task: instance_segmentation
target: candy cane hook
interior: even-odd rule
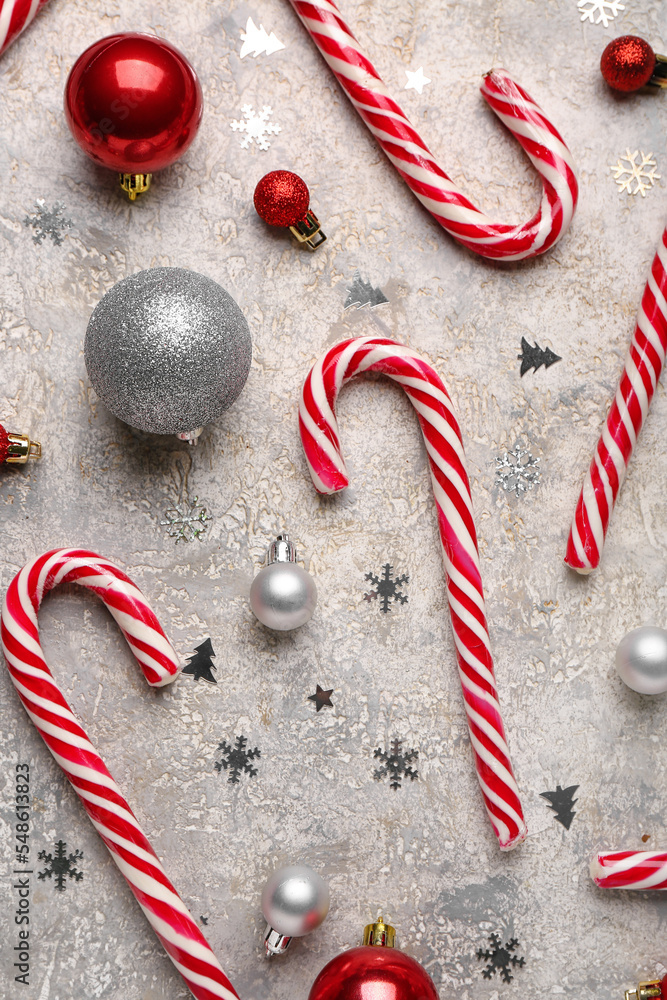
[[[0,55],[4,52],[21,33],[25,30],[48,0],[0,0]]]
[[[290,0],[291,4],[353,105],[400,175],[416,196],[444,229],[464,246],[484,257],[520,260],[539,255],[552,247],[568,229],[577,204],[578,188],[571,154],[557,130],[533,99],[502,68],[485,75],[481,90],[482,95],[493,111],[518,141],[541,176],[543,191],[540,208],[527,223],[515,226],[495,222],[473,204],[454,183],[432,154],[424,141],[395,101],[332,0]]]
[[[93,823],[167,953],[197,1000],[234,1000],[238,997],[202,934],[168,878],[123,795],[75,717],[47,665],[39,642],[38,611],[44,595],[59,583],[75,582],[97,592],[119,625],[149,684],[155,687],[173,682],[179,670],[176,656],[157,619],[140,591],[120,569],[101,557],[85,550],[63,549],[44,554],[25,566],[10,584],[2,611],[1,640],[10,675],[25,709],[79,797]]]
[[[319,493],[330,494],[346,488],[348,480],[340,447],[335,405],[342,386],[357,374],[368,371],[380,371],[402,385],[417,413],[428,454],[440,532],[450,614],[471,741],[484,802],[502,850],[512,849],[526,837],[526,827],[511,765],[499,706],[486,619],[474,517],[460,430],[446,388],[433,368],[411,349],[385,338],[363,337],[346,341],[330,349],[312,368],[304,384],[299,416],[301,438],[313,482]]]
[[[611,515],[636,441],[647,414],[661,374],[667,348],[667,227],[654,258],[639,310],[633,337],[618,388],[581,491],[571,528],[564,562],[579,573],[586,574],[598,566]]]

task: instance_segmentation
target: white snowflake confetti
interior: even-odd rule
[[[63,241],[62,232],[73,227],[72,220],[65,219],[62,215],[64,204],[60,202],[55,203],[53,209],[48,210],[44,199],[40,199],[35,202],[35,210],[31,215],[27,215],[24,220],[24,225],[34,230],[32,238],[34,243],[40,245],[48,235],[55,245],[61,245]]]
[[[657,174],[657,163],[652,153],[645,154],[641,151],[636,150],[631,154],[629,147],[624,154],[615,165],[609,165],[615,180],[621,191],[625,191],[632,195],[641,194],[644,198],[648,192],[662,175]],[[641,157],[641,162],[637,162],[637,157]]]
[[[242,59],[249,54],[256,58],[260,54],[272,55],[275,52],[285,48],[284,43],[280,42],[273,32],[269,35],[261,23],[258,29],[250,16],[246,24],[245,32],[241,31],[241,39],[244,41],[238,56]]]
[[[533,489],[540,481],[540,471],[538,467],[541,458],[533,458],[529,452],[516,445],[513,451],[507,452],[501,457],[496,457],[496,485],[500,485],[507,492],[514,492],[517,497]]]
[[[244,120],[235,120],[230,123],[230,127],[235,131],[246,133],[240,144],[242,148],[248,148],[254,140],[260,149],[267,150],[270,144],[266,136],[278,134],[281,130],[281,125],[269,121],[272,111],[272,107],[264,106],[261,112],[257,114],[251,105],[245,105],[242,109]]]
[[[405,90],[414,89],[420,94],[422,94],[424,86],[430,84],[431,82],[430,78],[426,78],[422,67],[421,67],[415,72],[405,70],[408,81],[404,88]]]
[[[581,20],[596,24],[602,23],[604,27],[608,27],[611,20],[618,16],[621,11],[625,10],[625,6],[617,0],[578,0],[578,7],[581,12]],[[595,20],[596,13],[598,15]]]
[[[189,542],[202,536],[207,529],[207,522],[212,520],[205,507],[198,502],[198,497],[194,497],[193,501],[184,500],[165,511],[165,519],[159,524],[169,527],[168,536],[175,538],[177,543],[181,540]]]

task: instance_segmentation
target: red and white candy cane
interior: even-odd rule
[[[124,797],[68,705],[46,663],[39,640],[38,611],[44,595],[59,583],[75,582],[96,592],[118,623],[150,686],[158,687],[172,682],[180,670],[176,656],[158,621],[140,591],[118,567],[92,552],[76,549],[61,549],[44,554],[25,566],[10,583],[2,612],[1,640],[9,672],[24,707],[71,784],[158,937],[194,996],[200,1000],[235,1000],[237,994],[162,867]]]
[[[633,851],[626,850],[598,854],[590,865],[590,874],[597,885],[602,888],[627,889],[644,891],[649,890],[667,890],[667,852]]]
[[[416,196],[446,231],[466,247],[484,257],[519,260],[536,256],[551,248],[568,229],[576,207],[578,190],[571,154],[555,127],[529,95],[501,68],[484,76],[481,93],[493,111],[516,138],[542,178],[543,192],[540,208],[530,220],[521,225],[495,223],[463,194],[436,160],[419,134],[394,100],[332,0],[290,0],[294,9],[355,108],[400,175]]]
[[[24,30],[25,30],[48,0],[0,0],[0,56]]]
[[[414,351],[392,340],[364,336],[335,345],[310,371],[303,388],[299,419],[302,442],[315,488],[322,494],[330,494],[346,488],[348,480],[340,446],[335,409],[336,400],[343,385],[358,374],[369,371],[383,372],[403,387],[417,412],[429,459],[447,581],[447,591],[459,669],[472,746],[485,805],[502,849],[509,850],[525,839],[526,827],[510,761],[498,700],[485,611],[475,526],[461,435],[449,395],[436,371]]]
[[[665,228],[652,266],[642,299],[632,341],[620,382],[581,492],[572,524],[564,562],[579,573],[586,574],[598,566],[612,511],[618,495],[632,451],[650,406],[662,369],[667,348],[667,232]]]

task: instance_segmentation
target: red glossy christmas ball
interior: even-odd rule
[[[404,953],[394,948],[367,946],[352,949],[334,959],[321,971],[311,989],[308,1000],[438,1000],[438,994],[431,978],[419,963]]]
[[[199,128],[203,105],[201,86],[193,67],[181,52],[163,39],[143,33],[124,33],[106,37],[93,44],[78,58],[68,77],[65,89],[65,114],[74,138],[85,153],[99,164],[122,173],[149,173],[166,167],[175,162],[190,146]]]
[[[653,74],[656,63],[656,56],[648,42],[638,36],[626,35],[613,40],[603,51],[600,64],[602,75],[609,86],[621,92],[631,92],[639,89],[647,84]]]
[[[308,187],[297,174],[284,170],[276,170],[267,174],[258,182],[254,194],[254,204],[257,212],[264,222],[273,226],[287,227],[292,226],[304,219],[308,210],[310,198]]]

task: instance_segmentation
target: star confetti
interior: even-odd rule
[[[241,59],[248,55],[255,57],[262,54],[270,55],[275,52],[285,48],[285,45],[279,41],[273,32],[269,35],[261,24],[258,29],[250,16],[246,24],[245,32],[241,32],[241,38],[243,42],[239,55]]]
[[[621,11],[625,10],[625,6],[617,0],[578,0],[578,7],[581,14],[581,21],[588,21],[595,24],[602,23],[605,28],[609,26],[609,22],[619,15]]]
[[[423,87],[431,83],[430,79],[425,77],[423,67],[421,67],[415,72],[405,70],[408,81],[405,86],[404,90],[415,89],[420,94],[422,95]]]
[[[334,707],[330,697],[332,694],[334,689],[326,690],[322,689],[318,683],[316,686],[316,693],[308,697],[308,700],[313,701],[316,705],[316,709],[318,714],[323,707]]]
[[[244,120],[234,120],[229,124],[233,130],[245,134],[240,143],[241,147],[245,149],[249,148],[254,141],[261,150],[268,150],[270,143],[267,136],[278,134],[281,130],[281,125],[268,121],[272,113],[272,108],[265,105],[260,113],[256,113],[251,105],[244,105],[242,109]]]
[[[168,536],[176,539],[176,543],[182,540],[188,542],[201,537],[207,529],[207,522],[212,520],[205,507],[198,502],[198,497],[194,497],[192,502],[186,499],[165,511],[165,519],[159,524],[169,527]]]
[[[35,202],[35,211],[24,218],[24,225],[34,230],[32,238],[35,244],[40,245],[49,236],[55,245],[62,245],[63,241],[62,233],[73,226],[72,221],[63,217],[64,203],[56,202],[50,211],[42,198]]]
[[[502,456],[496,458],[496,485],[500,485],[507,492],[514,492],[517,497],[533,489],[540,481],[540,471],[538,467],[541,458],[533,458],[529,452],[516,445],[513,451],[507,452]]]
[[[620,191],[625,191],[631,195],[641,194],[643,198],[654,185],[656,180],[662,176],[656,173],[657,163],[651,152],[645,155],[643,151],[635,150],[632,154],[628,148],[625,155],[619,158],[617,164],[610,166],[615,181],[619,187]],[[637,157],[641,157],[641,161],[637,162]]]

